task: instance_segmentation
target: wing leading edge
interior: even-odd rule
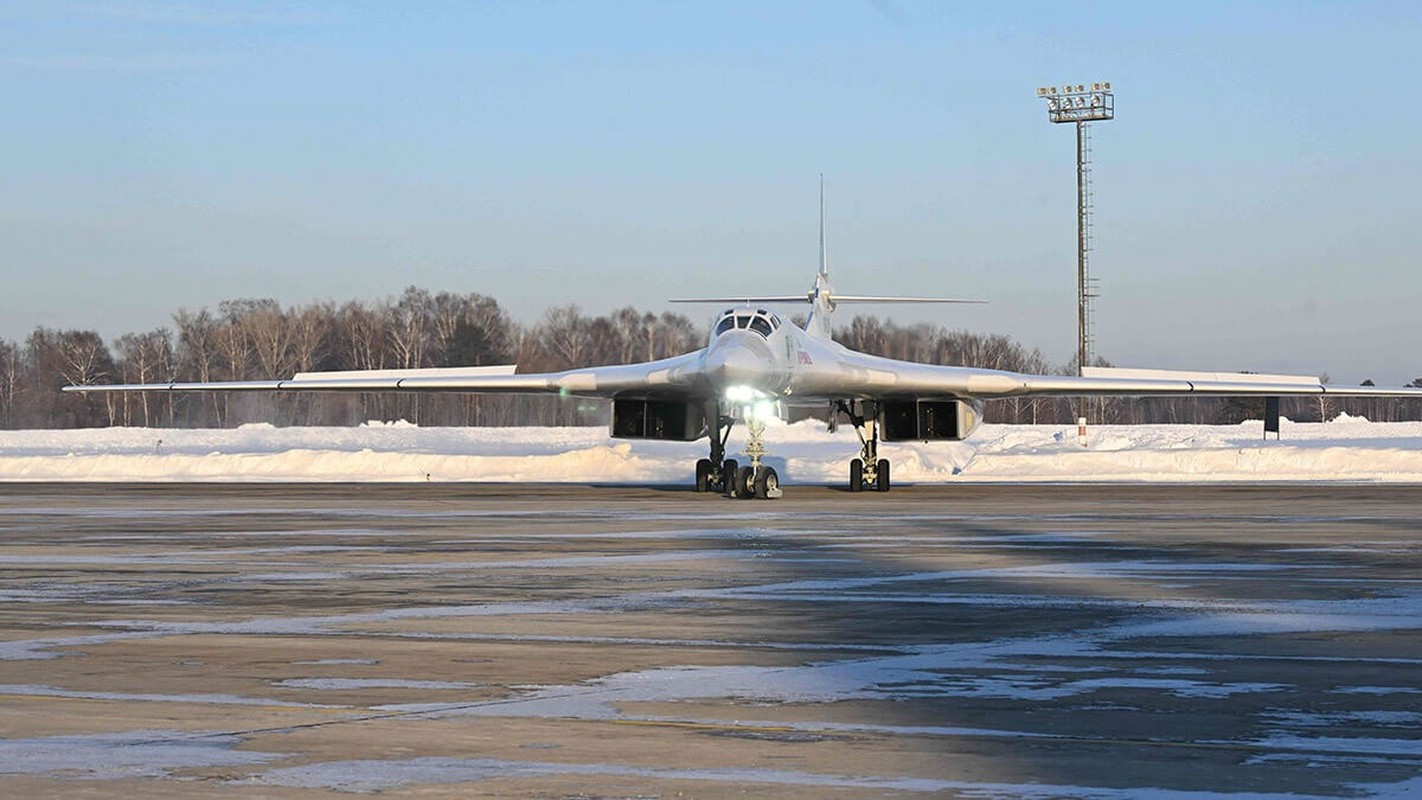
[[[816,396],[865,399],[953,397],[963,399],[986,399],[1039,396],[1282,396],[1328,395],[1371,397],[1422,397],[1422,388],[1353,387],[1325,385],[1317,377],[1199,372],[1089,368],[1083,376],[1043,375],[962,367],[930,365],[870,356],[845,350],[834,378],[814,386],[806,386],[804,393]]]
[[[604,397],[627,393],[694,395],[704,392],[704,377],[700,370],[700,351],[676,357],[638,364],[584,368],[552,373],[514,374],[515,366],[402,370],[349,371],[299,373],[287,380],[98,385],[78,385],[62,387],[65,392],[182,391],[263,391],[366,392],[377,391],[503,393],[551,393]]]

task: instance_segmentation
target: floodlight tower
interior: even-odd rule
[[[1106,121],[1114,118],[1114,98],[1109,81],[1090,85],[1078,84],[1061,87],[1037,87],[1037,96],[1046,99],[1050,122],[1056,123],[1075,123],[1077,160],[1078,284],[1078,375],[1089,365],[1091,333],[1091,299],[1097,296],[1089,271],[1090,231],[1090,141],[1088,125],[1094,121]]]

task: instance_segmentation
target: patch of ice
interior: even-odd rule
[[[1285,733],[1276,733],[1245,743],[1262,748],[1302,751],[1313,751],[1329,754],[1395,755],[1417,758],[1422,756],[1422,739],[1389,739],[1366,737],[1311,737]]]
[[[1286,685],[1270,683],[1209,683],[1197,681],[1138,678],[1101,678],[1074,682],[1064,687],[1082,692],[1103,689],[1154,689],[1163,690],[1181,698],[1224,698],[1235,694],[1279,691],[1290,688]]]
[[[264,698],[257,698],[223,694],[177,694],[110,692],[70,690],[44,685],[18,684],[0,684],[0,694],[10,695],[56,697],[83,699],[230,705],[252,705],[300,708],[339,708],[343,706],[290,702]]]
[[[1270,723],[1290,727],[1310,728],[1317,727],[1332,727],[1337,725],[1358,724],[1381,727],[1394,727],[1412,729],[1422,728],[1422,712],[1408,711],[1364,710],[1309,712],[1294,710],[1272,710],[1263,715]]]
[[[130,639],[150,638],[153,634],[144,632],[121,632],[68,637],[61,637],[27,640],[0,641],[0,660],[38,660],[58,658],[64,654],[53,651],[60,648],[80,647]]]
[[[322,659],[298,661],[291,662],[294,664],[301,665],[376,665],[380,663],[378,659],[352,658],[331,658],[327,659]]]
[[[839,775],[758,768],[655,768],[602,763],[582,764],[478,758],[422,757],[402,760],[361,760],[328,762],[271,769],[253,777],[230,782],[240,786],[274,786],[365,793],[375,793],[417,784],[454,784],[512,777],[523,778],[550,776],[605,776],[673,781],[708,781],[723,784],[753,784],[770,786],[835,788],[941,794],[948,793],[967,798],[1023,798],[1030,800],[1073,798],[1080,800],[1135,800],[1144,796],[1161,800],[1308,800],[1308,796],[1295,793],[1180,791],[1148,786],[1106,788],[1036,783],[989,783],[902,776]],[[1386,784],[1376,784],[1368,788],[1392,788]]]
[[[1332,689],[1331,692],[1342,694],[1359,694],[1378,695],[1401,694],[1422,694],[1422,688],[1407,686],[1339,686]]]
[[[461,682],[383,678],[292,678],[273,682],[274,686],[320,690],[352,690],[378,688],[431,689],[462,689],[475,688],[477,684]]]
[[[255,765],[281,758],[286,754],[233,750],[242,741],[236,736],[162,730],[140,730],[127,732],[14,739],[0,738],[0,774],[19,775],[50,775],[73,779],[102,780],[162,777],[177,769],[201,767]]]

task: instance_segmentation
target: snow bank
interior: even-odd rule
[[[694,461],[706,454],[706,444],[611,440],[605,428],[422,428],[405,423],[374,423],[352,428],[278,428],[267,424],[247,425],[234,430],[121,428],[55,431],[0,431],[0,481],[425,481],[675,483],[691,481]],[[1260,421],[1233,426],[1095,426],[1081,447],[1074,425],[986,425],[966,442],[885,444],[881,453],[892,460],[895,482],[940,483],[959,481],[1299,481],[1422,482],[1422,423],[1374,423],[1354,417],[1323,424],[1283,423],[1281,440],[1264,440]],[[773,424],[767,432],[770,460],[787,484],[839,483],[846,479],[848,461],[858,452],[858,438],[847,425],[830,435],[821,423]],[[744,446],[744,429],[738,426],[727,448],[733,454]]]

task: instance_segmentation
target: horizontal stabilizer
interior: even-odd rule
[[[831,303],[932,303],[981,304],[986,300],[945,298],[850,295],[831,294],[829,298]],[[779,303],[799,303],[812,302],[813,294],[807,293],[799,295],[744,297],[686,298],[668,300],[674,303],[728,303],[749,305]]]
[[[675,303],[726,303],[752,305],[757,304],[780,303],[805,303],[811,300],[812,295],[808,293],[803,293],[798,295],[768,296],[753,297],[753,296],[703,298],[688,298],[672,299],[667,302]]]
[[[863,295],[843,295],[835,294],[830,297],[835,304],[846,303],[943,303],[966,304],[984,304],[988,302],[984,300],[970,299],[916,297],[873,296]]]

